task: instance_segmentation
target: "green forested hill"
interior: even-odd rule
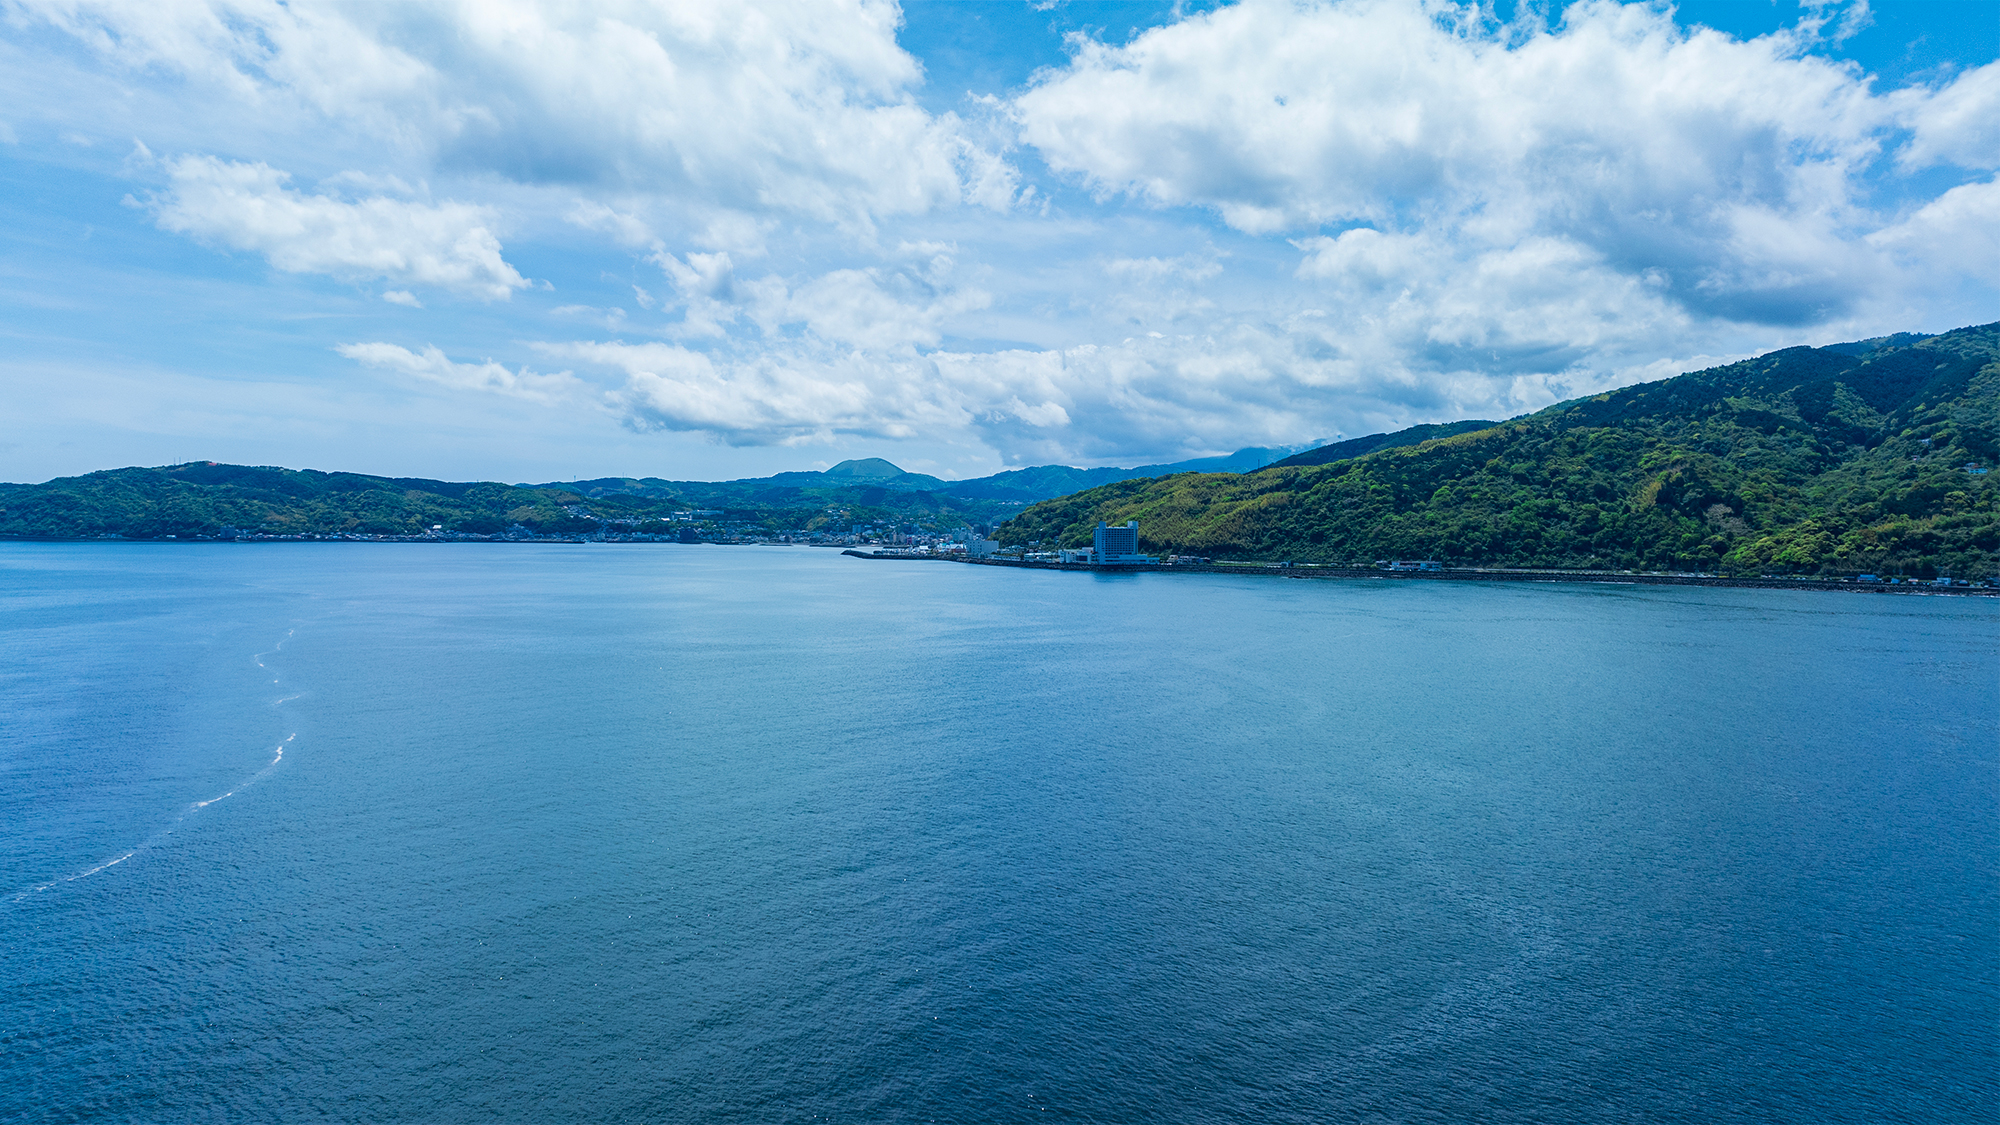
[[[1283,465],[1244,475],[1193,474],[1117,483],[1032,506],[998,530],[1003,543],[1084,545],[1097,520],[1139,520],[1144,548],[1229,558],[1341,562],[1430,557],[1451,564],[1818,573],[1884,572],[1989,577],[2000,570],[2000,474],[1986,473],[2000,456],[2000,323],[1924,338],[1905,336],[1825,348],[1792,348],[1747,361],[1569,402],[1490,428],[1318,465]]]
[[[199,462],[174,466],[108,470],[36,485],[0,485],[0,535],[62,538],[113,535],[137,538],[215,534],[225,527],[270,534],[415,534],[437,523],[455,531],[499,532],[512,523],[550,532],[570,532],[572,518],[563,508],[577,496],[494,483],[463,483]]]
[[[1444,438],[1491,427],[1499,423],[1485,420],[1469,420],[1452,423],[1421,425],[1390,433],[1377,434],[1335,442],[1310,449],[1273,463],[1270,467],[1321,465],[1351,459],[1384,449],[1418,445],[1425,441]]]
[[[112,469],[35,484],[0,484],[0,537],[75,538],[215,537],[227,528],[251,535],[416,535],[436,525],[450,532],[491,536],[517,524],[527,533],[569,536],[619,529],[633,531],[633,522],[664,520],[680,509],[716,513],[692,521],[705,535],[726,524],[746,534],[794,530],[846,530],[854,526],[947,532],[969,524],[985,526],[1014,514],[1024,504],[1104,481],[1199,468],[1210,471],[1249,469],[1268,463],[1282,451],[1254,448],[1196,462],[1125,469],[1042,466],[966,481],[945,481],[872,458],[843,462],[829,469],[717,482],[673,481],[656,478],[609,478],[535,485],[445,481],[201,462],[161,467]]]
[[[571,485],[518,486],[491,482],[456,482],[197,462],[173,466],[108,470],[31,485],[0,485],[0,537],[139,538],[246,535],[416,535],[435,525],[454,533],[492,536],[517,525],[528,534],[569,536],[613,530],[661,535],[693,527],[709,535],[728,525],[748,533],[875,524],[949,529],[1016,510],[988,502],[960,501],[923,491],[899,491],[860,481],[849,484],[815,479],[802,488],[760,480],[712,483],[608,479]],[[673,513],[693,509],[709,513],[668,525]]]

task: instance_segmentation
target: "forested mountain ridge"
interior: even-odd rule
[[[1312,448],[1275,462],[1270,467],[1320,465],[1353,458],[1384,449],[1416,445],[1428,441],[1489,428],[1499,423],[1486,420],[1470,420],[1452,423],[1421,425],[1390,433],[1385,433],[1338,441]]]
[[[1570,401],[1485,429],[1320,465],[1283,464],[1245,475],[1192,474],[1114,484],[1031,506],[997,531],[1003,543],[1085,544],[1097,520],[1139,520],[1144,549],[1246,559],[1365,562],[1381,558],[1434,558],[1449,564],[1696,570],[1990,575],[2000,570],[2000,486],[1989,470],[2000,454],[2000,323],[1923,338],[1906,335],[1831,347],[1787,349],[1742,362]]]
[[[1018,511],[1024,503],[1073,491],[1077,474],[1096,474],[1094,482],[1179,469],[1175,466],[1085,470],[1049,465],[959,483],[905,471],[887,461],[872,458],[843,462],[828,469],[718,482],[674,481],[657,478],[608,478],[537,485],[448,481],[204,462],[107,470],[35,484],[0,484],[0,537],[73,538],[152,538],[296,536],[417,536],[434,527],[452,535],[589,535],[601,532],[718,537],[728,529],[744,535],[798,531],[832,534],[855,529],[949,532],[967,525],[988,526]],[[1263,466],[1284,451],[1251,449],[1190,464],[1206,469]]]
[[[816,478],[802,485],[773,484],[770,480],[709,483],[617,478],[574,484],[510,485],[197,462],[172,466],[107,470],[35,485],[0,484],[0,536],[51,538],[155,538],[361,535],[420,536],[433,527],[457,535],[586,535],[611,530],[662,536],[695,529],[706,537],[729,525],[745,533],[848,528],[855,525],[963,527],[968,521],[989,522],[1019,509],[986,502],[962,501],[928,492],[890,489],[866,479]]]
[[[1022,504],[1072,492],[1089,484],[1190,470],[1233,471],[1266,465],[1287,451],[1251,447],[1223,457],[1129,469],[1040,466],[967,481],[945,481],[874,458],[846,461],[822,471],[784,472],[770,477],[708,482],[622,477],[539,484],[460,482],[203,462],[106,470],[37,484],[0,484],[0,537],[89,538],[213,537],[226,534],[412,536],[436,526],[453,534],[494,535],[517,525],[526,534],[571,536],[673,519],[678,533],[694,522],[707,532],[728,523],[747,533],[866,527],[948,531],[969,524],[987,526],[1018,511]],[[691,509],[709,513],[697,518],[672,518]],[[665,534],[665,527],[648,527],[647,534]]]

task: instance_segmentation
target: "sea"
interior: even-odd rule
[[[700,545],[17,543],[0,545],[0,1120],[11,1122],[1992,1122],[2000,1104],[2000,602],[1974,598],[1734,589],[1072,573],[849,558],[824,549]]]

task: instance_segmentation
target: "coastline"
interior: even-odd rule
[[[1515,568],[1446,567],[1431,571],[1397,570],[1304,563],[1180,563],[1128,566],[864,551],[838,543],[724,542],[705,540],[689,543],[661,538],[627,537],[373,536],[350,534],[320,536],[265,536],[235,539],[205,538],[50,537],[0,536],[0,543],[122,544],[153,545],[320,543],[387,544],[441,544],[454,543],[602,545],[753,546],[841,549],[841,555],[876,561],[939,562],[1008,568],[1111,573],[1207,574],[1269,578],[1470,582],[1521,582],[1804,590],[1855,593],[2000,597],[2000,586],[1938,585],[1916,580],[1895,583],[1801,577],[1721,575]]]
[[[1144,566],[1100,566],[1092,564],[908,555],[867,554],[849,549],[842,554],[872,560],[933,561],[1014,568],[1112,573],[1217,574],[1269,578],[1473,582],[1527,582],[1807,590],[1832,592],[2000,597],[2000,587],[1938,586],[1922,582],[1872,583],[1835,579],[1725,576],[1604,571],[1491,568],[1444,568],[1434,571],[1391,571],[1374,568],[1339,567],[1310,564],[1251,563],[1233,564],[1171,564]]]

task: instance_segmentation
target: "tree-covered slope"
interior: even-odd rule
[[[1321,465],[1351,459],[1384,449],[1416,445],[1423,442],[1488,428],[1499,423],[1486,420],[1469,420],[1451,423],[1421,425],[1390,433],[1377,434],[1335,442],[1310,449],[1273,463],[1272,467]]]
[[[943,485],[942,492],[960,498],[1030,502],[1043,500],[1116,481],[1164,476],[1184,472],[1237,473],[1257,470],[1284,456],[1285,450],[1265,447],[1248,447],[1226,455],[1169,464],[1157,464],[1126,468],[1104,467],[1087,469],[1056,465],[1036,466]]]
[[[1277,466],[1242,476],[1196,474],[1118,483],[1030,507],[998,531],[1003,543],[1086,543],[1097,520],[1139,520],[1145,549],[1224,557],[1339,562],[1426,557],[1457,564],[1808,572],[1880,571],[1986,577],[2000,570],[2000,485],[1988,470],[2000,454],[2000,324],[1922,338],[1904,336],[1825,348],[1793,348],[1739,363],[1564,403],[1497,426],[1317,466]]]
[[[452,532],[491,536],[516,525],[532,533],[569,536],[615,527],[664,534],[675,511],[700,510],[718,513],[693,522],[708,526],[727,524],[770,531],[849,527],[855,524],[913,525],[948,530],[1010,510],[919,491],[899,491],[864,482],[818,481],[819,487],[776,486],[768,481],[704,483],[612,479],[568,485],[519,486],[488,482],[455,482],[198,462],[174,466],[109,470],[32,485],[0,485],[0,536],[55,538],[214,536],[231,527],[252,535],[417,535],[436,525]]]
[[[1001,521],[1027,503],[1076,489],[1060,487],[1064,474],[1108,474],[1094,480],[1119,479],[1175,466],[1088,470],[1049,466],[960,483],[908,472],[882,459],[846,461],[829,469],[717,482],[673,481],[656,478],[609,478],[535,485],[445,481],[197,462],[174,466],[109,470],[32,485],[0,483],[0,536],[55,538],[213,536],[230,527],[252,534],[415,535],[436,525],[455,533],[496,534],[516,524],[537,534],[587,535],[608,522],[665,520],[679,509],[720,513],[691,522],[750,531],[845,530],[854,526],[943,531]],[[1255,449],[1195,463],[1204,468],[1256,468],[1282,451]]]
[[[224,527],[275,534],[416,534],[434,525],[480,533],[498,532],[513,523],[548,532],[568,533],[582,528],[563,507],[577,496],[488,482],[470,483],[193,462],[177,466],[108,470],[36,485],[9,485],[0,492],[0,535],[76,538],[115,535],[137,538],[215,534]]]

